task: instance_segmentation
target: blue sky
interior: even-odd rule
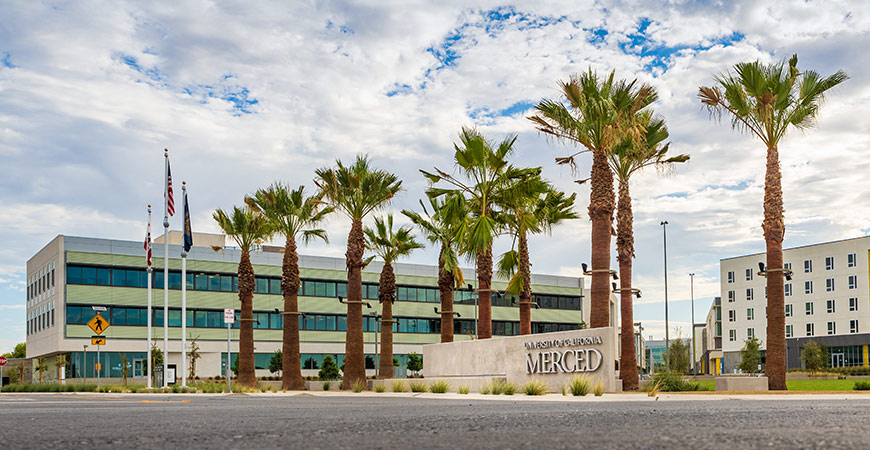
[[[57,234],[140,240],[144,232],[145,204],[161,202],[163,147],[171,149],[174,177],[189,182],[195,230],[217,231],[209,212],[241,202],[243,195],[277,178],[310,187],[313,170],[364,152],[402,177],[405,189],[391,209],[414,208],[427,185],[417,169],[436,167],[449,170],[453,143],[461,126],[475,125],[494,140],[517,133],[516,164],[540,166],[551,181],[579,197],[576,207],[583,217],[531,241],[533,271],[576,276],[589,254],[588,187],[573,184],[574,175],[552,161],[574,149],[539,136],[525,117],[537,101],[558,96],[557,82],[588,68],[653,84],[661,96],[654,108],[668,123],[672,152],[691,154],[691,161],[669,173],[644,172],[632,183],[636,236],[635,285],[645,292],[635,311],[650,335],[663,336],[661,220],[669,220],[669,293],[672,323],[689,329],[689,272],[695,272],[696,320],[702,320],[719,288],[718,259],[764,250],[760,229],[764,150],[758,142],[710,119],[696,98],[697,89],[739,61],[771,61],[799,53],[800,66],[828,74],[843,68],[852,78],[829,95],[816,129],[790,134],[781,145],[788,246],[870,234],[866,151],[870,145],[870,89],[865,56],[870,20],[858,1],[619,2],[593,0],[538,3],[442,2],[405,6],[371,3],[204,2],[6,2],[0,22],[0,154],[5,169],[0,191],[0,352],[24,340],[24,262]],[[337,216],[327,224],[332,244],[313,244],[306,252],[342,256],[348,224]],[[433,264],[434,250],[417,252],[407,261]],[[499,240],[495,251],[505,251],[510,243]]]

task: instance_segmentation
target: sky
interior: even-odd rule
[[[709,117],[696,93],[739,61],[773,62],[799,54],[799,67],[829,75],[842,68],[851,78],[828,94],[814,129],[790,132],[780,144],[788,247],[870,234],[869,189],[870,113],[870,20],[861,1],[566,1],[506,3],[494,1],[248,2],[0,1],[0,231],[0,353],[25,340],[25,262],[58,234],[142,241],[148,203],[162,204],[163,148],[169,148],[175,182],[188,181],[194,230],[217,233],[211,211],[242,203],[243,196],[278,179],[313,189],[313,171],[364,153],[402,179],[404,190],[383,213],[416,207],[428,184],[418,169],[452,170],[453,145],[462,126],[476,126],[494,142],[516,133],[514,164],[543,167],[543,174],[561,189],[577,193],[579,218],[529,240],[533,272],[579,277],[581,263],[589,261],[588,187],[572,182],[589,170],[590,159],[580,159],[577,174],[553,161],[578,149],[540,135],[526,118],[542,98],[559,99],[558,82],[586,69],[652,84],[661,98],[652,106],[667,122],[672,152],[689,154],[692,160],[663,174],[651,169],[632,179],[636,251],[633,284],[644,292],[634,309],[647,337],[664,335],[663,219],[669,221],[667,258],[670,325],[689,334],[691,289],[689,273],[694,273],[695,321],[702,322],[719,288],[719,259],[765,251],[761,232],[764,146],[757,140]],[[300,252],[343,257],[349,221],[335,214],[326,225],[331,243],[314,243]],[[435,264],[438,252],[430,248],[407,257],[406,262]],[[499,239],[494,252],[508,251],[510,241]],[[182,226],[176,215],[172,229]]]

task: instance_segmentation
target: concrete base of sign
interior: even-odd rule
[[[425,345],[423,349],[424,373],[426,383],[442,378],[450,382],[452,391],[461,386],[468,386],[470,391],[479,392],[480,387],[496,379],[502,379],[514,383],[519,389],[530,380],[539,380],[547,383],[551,391],[557,392],[575,376],[588,376],[593,385],[602,381],[607,392],[614,392],[618,390],[615,368],[616,354],[616,332],[613,327],[569,331]]]
[[[730,376],[726,377],[715,377],[715,391],[768,391],[768,377],[737,376]]]
[[[445,380],[448,384],[448,392],[457,393],[460,387],[467,387],[469,392],[480,392],[482,387],[495,381],[507,381],[505,377],[439,377],[433,378],[428,377],[424,378],[395,379],[379,380],[368,380],[368,390],[374,390],[375,386],[382,383],[386,388],[386,392],[391,392],[393,383],[398,381],[404,383],[405,390],[410,390],[410,383],[424,383],[427,387],[436,382]],[[518,393],[522,386],[517,386]]]

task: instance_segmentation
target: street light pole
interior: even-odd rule
[[[665,363],[666,371],[670,373],[669,346],[669,332],[668,309],[668,296],[667,273],[667,256],[666,233],[666,229],[667,221],[663,221],[659,224],[663,227],[663,237],[664,259],[664,291],[665,313],[665,359],[666,359]]]
[[[694,311],[694,298],[693,289],[694,273],[690,273],[690,281],[691,315],[691,324],[692,342],[691,340],[692,348],[691,346],[692,356],[691,360],[692,362],[692,373],[694,374],[696,371],[696,345],[695,334]]]

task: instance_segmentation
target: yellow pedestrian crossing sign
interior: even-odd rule
[[[96,314],[87,324],[94,332],[94,333],[101,334],[110,326],[109,322],[104,319],[100,314]]]
[[[91,345],[97,346],[102,345],[106,345],[106,341],[107,341],[106,337],[102,336],[92,336],[91,341]]]

